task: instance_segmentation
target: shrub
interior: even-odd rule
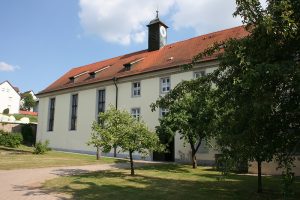
[[[32,153],[37,154],[45,154],[46,152],[51,150],[51,148],[49,148],[49,142],[47,139],[44,143],[40,141],[36,143],[35,147],[34,148],[34,152]]]
[[[23,140],[22,134],[20,133],[9,133],[2,131],[0,133],[0,145],[2,145],[6,147],[9,147],[14,148],[18,147],[22,144]]]
[[[3,114],[9,114],[9,108],[7,108],[3,110]]]

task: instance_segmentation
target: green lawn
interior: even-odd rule
[[[89,155],[69,153],[54,151],[47,152],[45,155],[38,155],[32,154],[34,148],[23,146],[16,149],[0,146],[0,170],[24,169],[25,168],[37,168],[59,166],[72,166],[79,165],[100,164],[107,163],[126,162],[122,160],[110,158],[103,158],[97,162],[95,156]]]
[[[230,175],[226,181],[218,181],[219,173],[209,168],[200,167],[194,171],[190,166],[178,165],[161,165],[159,166],[149,166],[140,168],[136,170],[137,175],[134,178],[129,175],[129,170],[118,170],[101,172],[97,172],[66,177],[61,177],[45,182],[43,187],[46,192],[56,192],[68,194],[74,199],[84,199],[86,200],[99,199],[103,200],[108,199],[129,199],[133,200],[137,199],[173,200],[202,199],[207,200],[212,199],[255,199],[268,200],[281,199],[280,188],[280,177],[263,177],[263,181],[264,193],[259,196],[256,192],[256,187],[257,179],[255,176],[235,175]],[[300,196],[300,181],[297,177],[294,190],[298,192],[290,199],[295,199]]]

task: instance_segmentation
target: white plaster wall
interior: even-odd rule
[[[5,82],[0,85],[0,113],[2,113],[4,109],[9,108],[9,113],[12,114],[19,113],[20,99],[20,97],[15,90],[11,86],[8,82]]]
[[[93,89],[83,90],[73,94],[78,93],[78,108],[77,131],[69,131],[70,117],[70,103],[71,93],[54,96],[56,99],[55,106],[54,129],[51,133],[47,131],[49,100],[52,97],[46,97],[40,98],[38,130],[37,136],[38,140],[44,140],[49,139],[51,147],[61,149],[76,151],[95,151],[94,147],[87,146],[86,144],[90,137],[91,127],[92,122],[96,119],[96,109],[97,93],[98,89],[106,88],[106,109],[110,105],[115,105],[115,85],[112,84],[104,87],[97,87]],[[119,93],[118,104],[118,108],[131,112],[131,108],[140,108],[141,116],[141,120],[145,121],[149,128],[153,131],[155,131],[155,127],[159,124],[158,120],[159,116],[159,108],[154,112],[151,111],[150,104],[156,101],[160,94],[160,78],[169,76],[171,80],[171,88],[173,88],[183,80],[187,80],[192,79],[194,75],[194,71],[186,71],[181,73],[169,75],[163,75],[158,77],[142,79],[138,79],[131,81],[122,83],[118,83]],[[175,141],[175,159],[179,161],[188,162],[190,161],[190,148],[183,145],[183,141],[176,134]],[[132,82],[136,81],[141,81],[141,97],[132,97]],[[205,160],[214,160],[214,151],[210,151],[206,153],[199,154],[198,158]],[[208,74],[214,69],[207,69]],[[114,153],[112,149],[111,154]]]

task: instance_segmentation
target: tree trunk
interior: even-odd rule
[[[257,161],[258,171],[258,186],[257,191],[258,193],[262,193],[262,181],[261,170],[261,166],[262,162],[261,161]]]
[[[132,153],[134,152],[130,151],[129,152],[130,159],[131,171],[131,175],[134,176],[135,175],[134,170],[133,160]]]
[[[114,157],[117,157],[117,147],[114,147]]]
[[[96,147],[97,149],[96,157],[98,161],[100,159],[101,155],[100,147]]]
[[[192,149],[192,164],[194,169],[197,168],[197,162],[196,155],[196,151]]]

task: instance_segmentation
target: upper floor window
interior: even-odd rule
[[[70,130],[76,130],[77,126],[77,116],[78,100],[78,94],[73,94],[71,98],[71,119]]]
[[[160,108],[159,112],[160,110],[160,117],[162,117],[166,115],[169,111],[168,109],[164,108]]]
[[[206,75],[205,71],[198,71],[194,72],[194,78],[204,77]]]
[[[131,112],[132,117],[133,117],[138,120],[140,119],[140,108],[133,108],[132,107]]]
[[[136,82],[132,83],[132,96],[135,97],[142,95],[141,94],[141,83],[139,82]]]
[[[48,127],[48,131],[53,131],[54,124],[54,120],[55,106],[55,98],[51,98],[49,102],[49,116]]]
[[[100,112],[104,112],[105,110],[105,91],[104,89],[102,90],[98,90],[98,106],[97,104],[98,108],[98,115]]]
[[[170,91],[171,84],[170,83],[170,78],[168,77],[164,77],[166,78],[161,78],[160,81],[160,89],[161,93],[166,93]]]

